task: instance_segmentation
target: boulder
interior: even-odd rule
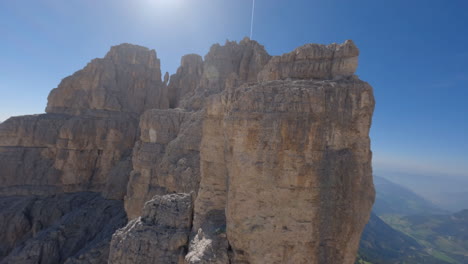
[[[152,197],[152,199],[145,203],[142,216],[131,221],[124,228],[120,229],[113,235],[108,263],[111,264],[153,263],[182,264],[187,250],[186,246],[188,242],[190,231],[193,209],[191,195],[178,193]]]

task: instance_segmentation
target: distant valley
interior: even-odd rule
[[[374,176],[374,181],[377,194],[371,217],[363,233],[357,263],[362,264],[407,264],[432,263],[442,264],[446,263],[459,264],[468,263],[468,209],[453,214],[446,209],[436,205],[407,188],[381,177]]]
[[[376,175],[377,175],[392,182],[404,187],[410,190],[441,208],[447,211],[454,213],[468,208],[468,177],[459,176],[459,177],[444,175],[430,175],[411,173],[406,173],[390,171],[383,171],[377,170]],[[379,177],[374,177],[375,181],[377,182]]]
[[[374,213],[380,216],[391,214],[403,215],[430,214],[444,214],[450,212],[440,208],[430,201],[418,195],[411,190],[382,177],[374,176],[374,183],[376,190],[376,199],[373,208]]]

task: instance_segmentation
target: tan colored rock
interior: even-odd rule
[[[108,263],[111,264],[155,263],[180,264],[184,263],[185,247],[188,242],[192,217],[192,202],[190,194],[169,194],[171,195],[156,196],[145,204],[142,216],[129,222],[124,228],[117,230],[112,239]]]
[[[368,219],[374,196],[371,172],[371,158],[369,132],[374,103],[372,88],[354,75],[359,51],[352,42],[327,45],[308,44],[284,55],[271,57],[260,44],[247,38],[238,43],[229,41],[223,46],[213,45],[203,61],[199,55],[185,55],[176,74],[161,80],[160,66],[155,52],[142,47],[125,44],[113,47],[104,59],[95,59],[82,70],[65,79],[49,96],[48,114],[13,118],[0,124],[0,195],[31,194],[48,195],[63,192],[95,191],[111,199],[124,199],[126,212],[131,222],[114,235],[109,263],[337,263],[350,264],[354,262],[361,232]],[[106,241],[68,258],[69,263],[99,263],[108,252]],[[51,258],[59,250],[38,238],[10,257],[18,262],[27,259],[28,255],[38,258],[34,250],[51,250]]]
[[[62,114],[54,114],[46,115],[43,114],[39,115],[33,115],[12,117],[0,124],[0,146],[8,147],[13,146],[36,147],[51,147],[55,146],[60,129],[63,125],[70,117]]]
[[[175,192],[188,193],[198,191],[199,177],[199,146],[201,138],[201,112],[188,112],[178,109],[159,110],[155,109],[144,112],[140,121],[140,139],[135,145],[132,158],[133,170],[130,175],[127,192],[125,199],[125,206],[129,220],[139,216],[145,202],[155,195],[162,195]]]
[[[45,194],[61,192],[60,179],[60,172],[53,167],[56,154],[56,150],[55,145],[62,126],[66,123],[69,118],[68,116],[57,114],[51,115],[40,115],[13,117],[0,124],[0,195],[33,194]]]
[[[203,109],[206,98],[242,83],[249,82],[255,82],[257,74],[270,58],[263,46],[247,38],[238,43],[229,41],[223,46],[217,44],[212,46],[204,61],[197,55],[191,54],[183,57],[177,73],[171,76],[169,87],[171,106],[182,108],[186,110],[151,110],[144,113],[141,118],[140,123],[141,136],[133,151],[133,170],[130,177],[125,204],[128,216],[132,219],[140,215],[143,203],[155,195],[161,195],[172,192],[198,192],[200,162],[199,157],[199,146],[201,142]]]
[[[225,213],[227,202],[227,182],[228,176],[225,161],[225,141],[223,125],[223,117],[224,109],[222,104],[209,103],[203,121],[202,141],[200,148],[200,165],[201,179],[197,197],[195,202],[193,226],[193,232],[197,233],[190,243],[189,252],[186,257],[186,261],[191,264],[200,263],[213,263],[220,264],[229,263],[228,252],[229,245],[226,236],[226,218]],[[217,101],[221,97],[217,96],[210,101]]]
[[[226,87],[226,83],[234,73],[236,79],[238,79],[240,83],[257,81],[257,75],[262,69],[265,64],[270,60],[271,56],[267,53],[262,45],[255,41],[245,38],[239,43],[227,41],[224,46],[217,44],[213,45],[205,58],[203,77],[203,88],[205,89],[212,90],[209,92],[221,92]]]
[[[57,145],[57,155],[55,159],[54,166],[57,170],[61,171],[61,183],[64,187],[65,191],[71,191],[83,190],[102,191],[108,182],[110,172],[118,163],[126,159],[129,155],[136,139],[137,123],[135,119],[126,118],[120,115],[116,115],[103,118],[97,117],[73,117],[61,128]]]
[[[207,219],[212,212],[226,210],[227,236],[233,251],[232,263],[354,263],[360,235],[368,218],[374,197],[372,180],[370,143],[368,135],[374,103],[371,86],[361,81],[352,79],[339,81],[278,81],[248,86],[244,85],[210,101],[203,129],[210,132],[203,135],[201,154],[201,179],[200,190],[195,205],[194,229]]]
[[[126,112],[141,114],[145,109],[160,108],[168,108],[169,104],[167,96],[167,89],[161,80],[160,62],[154,50],[150,50],[144,47],[128,44],[122,44],[111,48],[104,58],[92,60],[85,68],[62,80],[58,88],[52,90],[48,98],[47,113],[64,113],[77,115],[86,113],[90,110],[100,110]]]
[[[166,85],[162,83],[159,61],[154,50],[130,44],[122,44],[111,48],[104,58],[91,61],[85,68],[64,79],[58,88],[52,90],[47,107],[48,114],[11,118],[0,125],[0,194],[53,194],[63,192],[92,191],[100,192],[108,198],[123,199],[126,192],[129,175],[132,168],[130,157],[137,138],[139,114],[150,108],[167,108],[169,104]]]
[[[178,69],[176,74],[172,75],[170,79],[170,83],[168,87],[169,99],[170,107],[175,108],[179,106],[180,102],[183,98],[188,98],[192,96],[195,90],[198,86],[202,76],[203,72],[203,61],[201,56],[194,54],[190,54],[182,57],[181,61],[181,65]]]
[[[181,99],[181,107],[192,110],[198,110],[202,108],[207,97],[221,92],[228,88],[237,86],[247,82],[256,82],[258,74],[271,57],[259,43],[248,38],[245,38],[237,44],[235,41],[226,41],[224,46],[216,44],[211,47],[209,52],[205,57],[203,65],[203,73],[199,83],[194,92],[190,97]]]
[[[44,115],[28,116],[11,118],[0,125],[0,166],[3,170],[0,174],[0,194],[6,195],[53,194],[60,192],[95,191],[109,193],[109,197],[122,199],[126,189],[126,180],[122,183],[121,177],[128,180],[128,175],[121,176],[116,179],[115,175],[122,175],[115,169],[130,171],[128,159],[136,139],[137,125],[137,120],[132,117],[119,114],[107,114],[103,117],[98,115],[74,116],[59,114],[42,114]]]
[[[280,80],[289,78],[296,79],[335,79],[352,76],[357,69],[358,63],[359,50],[351,40],[347,40],[345,43],[341,44],[334,43],[329,45],[311,44],[307,44],[298,48],[291,52],[278,56],[273,57],[258,75],[258,81]]]

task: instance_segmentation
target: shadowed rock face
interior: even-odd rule
[[[0,235],[0,263],[104,263],[107,259],[110,239],[114,231],[126,224],[126,218],[121,201],[107,200],[97,194],[82,192],[83,193],[64,194],[52,197],[20,196],[0,197],[0,220],[3,229]]]
[[[140,215],[144,204],[155,195],[162,195],[177,192],[188,193],[197,191],[199,186],[199,143],[201,139],[201,128],[202,112],[189,112],[178,109],[159,110],[155,109],[145,112],[142,116],[140,122],[140,138],[136,143],[132,153],[133,169],[130,174],[125,201],[125,207],[130,220]]]
[[[213,45],[205,58],[192,54],[184,56],[176,73],[161,80],[160,66],[154,50],[128,44],[116,46],[102,59],[94,59],[82,70],[65,79],[50,95],[46,114],[11,118],[0,125],[0,195],[21,195],[28,201],[37,195],[44,197],[65,192],[98,192],[93,195],[124,202],[124,208],[130,222],[114,234],[108,263],[354,263],[360,235],[367,221],[374,198],[369,133],[374,105],[372,88],[354,75],[359,52],[352,41],[327,45],[308,44],[281,56],[270,56],[261,45],[247,38],[238,43],[229,41],[224,45]],[[105,263],[109,249],[109,234],[119,227],[116,223],[106,231],[106,238],[77,249],[42,262],[36,254],[52,247],[52,252],[61,252],[62,243],[71,243],[65,235],[59,244],[49,245],[50,235],[31,236],[28,228],[23,228],[0,244],[0,252],[8,263],[20,263],[30,258],[32,263]],[[82,241],[89,241],[85,234],[77,232]],[[26,208],[29,203],[19,203],[18,208]],[[70,213],[80,212],[68,206]],[[124,213],[122,206],[114,214]]]
[[[190,232],[192,213],[192,203],[190,194],[168,194],[170,195],[156,196],[145,203],[142,216],[129,222],[127,226],[116,231],[113,237],[109,257],[109,263],[119,264],[146,263],[183,263],[183,259],[187,249],[186,248]]]

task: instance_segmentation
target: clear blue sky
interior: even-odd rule
[[[306,43],[330,43],[353,39],[361,50],[360,63],[357,74],[374,87],[377,102],[371,134],[375,169],[385,168],[429,173],[468,176],[468,0],[416,0],[386,0],[320,0],[288,1],[256,0],[253,38],[263,44],[271,55],[282,54]],[[84,67],[92,58],[103,57],[111,45],[128,42],[156,49],[164,70],[174,73],[182,55],[189,53],[206,54],[212,43],[224,43],[226,39],[239,41],[250,33],[251,0],[68,0],[16,1],[0,0],[0,122],[9,116],[44,112],[48,92],[57,86],[61,79]]]

